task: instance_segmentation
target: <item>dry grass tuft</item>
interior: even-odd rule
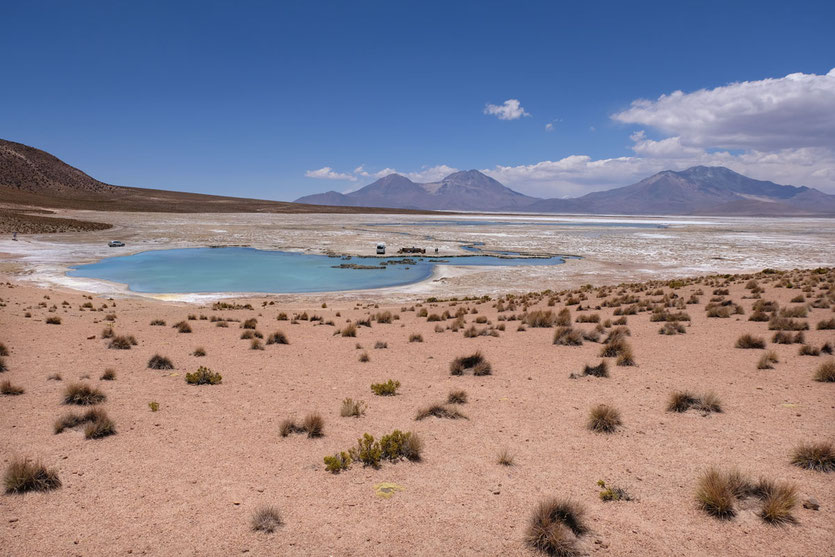
[[[306,432],[309,438],[314,438],[323,436],[324,424],[324,420],[320,413],[311,413],[306,416],[302,422],[301,427],[304,432]]]
[[[453,390],[448,393],[447,402],[449,404],[465,404],[468,400],[468,396],[465,390]]]
[[[698,479],[696,494],[696,498],[701,508],[709,514],[721,519],[731,519],[735,514],[735,505],[736,494],[740,488],[739,474],[734,471],[730,472],[723,472],[716,468],[708,468]]]
[[[814,376],[814,380],[820,382],[835,382],[835,359],[831,359],[821,364],[816,370]]]
[[[578,538],[588,531],[583,521],[584,510],[577,502],[555,498],[550,498],[540,503],[529,520],[526,536],[526,542],[530,547],[555,557],[574,557],[580,554],[577,544]]]
[[[675,391],[669,396],[667,407],[667,411],[680,413],[685,412],[699,400],[697,398],[687,391]]]
[[[762,507],[760,515],[762,519],[771,524],[781,524],[794,522],[795,520],[791,513],[797,502],[797,492],[796,488],[793,484],[785,483],[777,483],[761,481],[759,485],[760,495],[762,502]]]
[[[761,349],[765,348],[766,344],[764,339],[759,337],[755,337],[750,334],[744,334],[737,339],[735,346],[736,348],[745,349]]]
[[[367,407],[366,402],[359,400],[354,400],[350,398],[347,398],[343,400],[340,410],[340,417],[360,417],[364,414]]]
[[[835,471],[835,448],[832,442],[825,441],[825,442],[802,444],[795,449],[792,456],[791,463],[802,468],[823,472],[831,472]]]
[[[757,369],[773,369],[773,364],[780,362],[776,352],[772,350],[767,350],[760,358],[757,365]]]
[[[458,357],[453,360],[450,365],[450,375],[463,375],[465,371],[472,370],[474,376],[480,376],[489,375],[493,372],[491,366],[480,352],[480,350],[468,356]]]
[[[100,378],[101,380],[112,381],[116,379],[116,375],[115,371],[111,368],[107,368],[103,373]]]
[[[266,343],[268,345],[276,344],[289,345],[288,337],[281,331],[277,331],[268,336]]]
[[[22,395],[25,391],[25,389],[21,387],[13,385],[9,380],[4,380],[0,385],[0,395],[11,396]]]
[[[567,346],[579,346],[583,344],[583,335],[582,331],[573,328],[569,326],[564,327],[558,327],[555,332],[553,340],[553,344]]]
[[[599,404],[591,409],[587,423],[587,427],[593,431],[605,433],[613,433],[622,423],[619,411],[610,405],[604,404]]]
[[[602,377],[604,378],[609,377],[608,365],[606,361],[602,360],[598,365],[594,366],[585,365],[583,370],[582,375],[588,375],[596,377]]]
[[[129,350],[133,346],[137,345],[137,340],[131,335],[119,335],[111,338],[108,344],[108,348],[112,349],[125,350]]]
[[[97,389],[81,383],[71,383],[65,388],[64,395],[64,404],[87,405],[93,405],[101,403],[105,401],[106,397],[102,392]]]
[[[158,354],[156,354],[150,358],[147,365],[148,369],[165,370],[169,370],[175,368],[171,360]]]
[[[424,341],[422,335],[417,333],[412,333],[409,337],[409,342],[411,343],[418,342],[416,343],[421,343]]]
[[[505,448],[500,449],[497,455],[497,463],[504,466],[512,466],[514,463],[514,456],[507,447],[503,447]]]
[[[466,419],[468,418],[453,406],[447,404],[435,403],[421,409],[416,414],[415,420],[422,420],[429,417],[445,418],[450,419]]]
[[[256,510],[252,517],[251,524],[253,531],[258,531],[268,533],[273,533],[278,527],[282,525],[280,514],[276,507],[272,506],[263,506]]]
[[[5,492],[9,494],[52,490],[61,487],[61,482],[55,469],[49,469],[39,461],[33,461],[21,458],[13,458],[6,470],[4,477]]]

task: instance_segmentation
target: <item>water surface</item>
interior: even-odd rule
[[[503,258],[486,255],[455,257],[400,256],[396,257],[340,257],[236,247],[219,248],[194,248],[148,251],[131,255],[107,258],[95,263],[72,267],[67,276],[101,279],[128,285],[131,291],[145,293],[255,292],[276,293],[303,293],[380,288],[414,283],[428,278],[437,264],[490,266],[553,265],[564,263],[564,257],[558,256],[543,258]]]

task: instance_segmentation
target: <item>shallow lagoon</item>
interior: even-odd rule
[[[440,258],[407,256],[395,257],[332,257],[320,255],[236,247],[219,248],[194,248],[148,251],[130,255],[106,258],[98,262],[72,267],[67,276],[100,279],[128,285],[131,291],[145,293],[263,292],[268,293],[303,293],[382,288],[414,283],[430,277],[436,264],[476,266],[558,265],[565,262],[565,258],[558,256],[539,258],[504,258],[485,255]],[[375,268],[350,268],[346,266],[371,267]]]

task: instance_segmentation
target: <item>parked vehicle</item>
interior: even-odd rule
[[[111,240],[113,241],[108,242],[108,246],[111,247],[124,247],[125,243],[121,241],[115,240]]]
[[[379,254],[385,254],[386,250],[386,245],[383,243],[378,243],[376,247],[376,253]]]

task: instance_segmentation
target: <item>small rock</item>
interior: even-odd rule
[[[803,502],[803,507],[809,509],[817,511],[817,509],[818,511],[820,506],[818,501],[814,497],[810,497]]]

